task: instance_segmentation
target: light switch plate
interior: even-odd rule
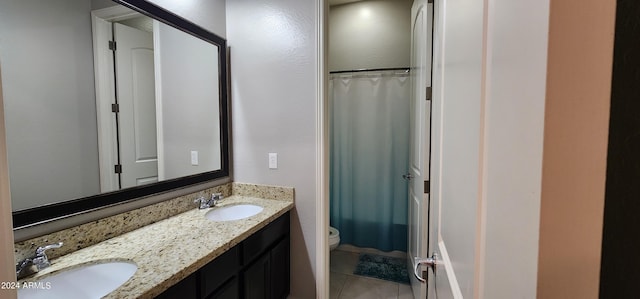
[[[269,160],[269,169],[277,169],[278,167],[278,157],[277,153],[270,153],[268,154]]]
[[[198,164],[198,151],[191,151],[191,165],[193,166],[197,166]]]

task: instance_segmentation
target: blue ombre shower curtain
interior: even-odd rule
[[[330,224],[340,231],[341,243],[366,248],[374,248],[384,251],[400,250],[405,252],[407,247],[408,198],[407,183],[401,176],[408,171],[409,143],[410,82],[408,74],[391,71],[330,75],[330,108],[331,115],[330,140]]]

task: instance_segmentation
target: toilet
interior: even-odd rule
[[[329,241],[330,249],[331,251],[338,247],[340,240],[339,232],[336,228],[332,227],[330,227],[329,230]]]

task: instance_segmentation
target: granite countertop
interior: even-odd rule
[[[234,195],[222,200],[217,207],[247,203],[261,206],[265,209],[256,215],[241,220],[218,222],[207,220],[204,215],[213,208],[200,210],[194,209],[85,248],[52,260],[51,266],[28,278],[20,281],[32,281],[40,279],[64,269],[89,263],[97,263],[109,261],[130,261],[135,263],[139,270],[124,284],[104,298],[153,298],[188,276],[285,213],[293,208],[294,204],[292,201],[265,199],[246,196]]]

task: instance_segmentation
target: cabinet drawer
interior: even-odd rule
[[[203,298],[208,296],[226,281],[237,273],[240,267],[238,246],[235,246],[208,264],[201,268],[200,272],[201,286],[201,293]]]
[[[289,233],[290,219],[288,211],[287,213],[280,217],[276,220],[242,242],[242,265],[249,265],[253,259],[257,257],[276,241]]]

